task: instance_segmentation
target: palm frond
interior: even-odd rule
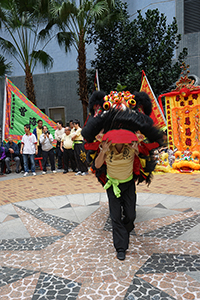
[[[77,16],[78,10],[74,2],[70,2],[69,0],[66,1],[63,1],[61,4],[57,2],[53,1],[52,0],[51,10],[51,14],[54,16],[59,16],[62,22],[66,22],[72,14]]]
[[[43,66],[45,70],[47,70],[53,67],[53,58],[44,51],[40,50],[36,51],[33,51],[30,55],[32,63],[33,61],[34,66],[32,68],[32,74],[33,72],[33,71],[36,65],[39,64]]]
[[[59,32],[57,35],[57,40],[60,47],[63,47],[64,46],[66,52],[70,51],[72,45],[74,41],[74,35],[70,32]]]
[[[7,63],[6,64],[6,60],[1,54],[0,56],[0,78],[4,77],[7,73],[8,76],[11,72],[12,65],[11,62]]]
[[[48,38],[50,38],[50,30],[46,28],[44,29],[43,29],[39,32],[37,36],[38,40],[44,41],[45,40]]]
[[[0,49],[6,54],[17,55],[18,52],[17,51],[14,45],[9,41],[4,39],[5,38],[0,37]]]

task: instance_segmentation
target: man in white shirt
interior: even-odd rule
[[[35,176],[36,175],[35,170],[35,163],[34,158],[36,153],[37,156],[38,151],[37,144],[37,140],[35,136],[35,135],[30,132],[30,125],[28,124],[27,123],[24,127],[24,129],[25,133],[22,138],[21,145],[20,153],[23,154],[24,170],[25,171],[24,176],[27,176],[29,171],[28,162],[28,157],[30,157],[31,167],[32,174]]]
[[[58,121],[57,124],[57,130],[55,132],[55,139],[57,140],[56,151],[56,155],[58,159],[58,169],[62,169],[63,168],[62,161],[63,153],[60,149],[60,145],[62,137],[65,132],[65,128],[63,127],[63,123],[62,121]]]
[[[73,143],[71,137],[71,129],[70,127],[66,127],[65,130],[65,132],[62,137],[61,141],[60,148],[63,153],[64,169],[63,175],[64,173],[65,175],[68,171],[69,164],[69,160],[71,163],[71,167],[74,173],[76,169],[76,165],[74,155],[74,150],[72,150],[72,145]]]

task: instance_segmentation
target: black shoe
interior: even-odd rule
[[[117,254],[117,258],[120,260],[125,260],[125,251],[118,251]]]
[[[68,173],[67,169],[66,171],[65,169],[63,173],[64,174]]]
[[[4,175],[3,172],[0,172],[0,175]]]
[[[17,175],[19,173],[21,172],[18,170],[16,170]]]
[[[11,170],[9,170],[5,172],[7,173],[5,174],[10,174],[11,172]]]
[[[62,167],[58,167],[58,169],[62,169]]]

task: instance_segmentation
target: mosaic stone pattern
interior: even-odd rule
[[[40,276],[33,296],[32,300],[44,299],[48,300],[52,299],[65,300],[71,300],[76,299],[80,289],[81,285],[81,284],[75,282],[70,280],[65,279],[48,274],[42,272]]]
[[[77,226],[79,225],[78,223],[70,221],[67,220],[56,216],[51,215],[40,210],[34,210],[30,208],[28,208],[17,205],[16,206],[28,213],[32,215],[38,219],[51,226],[57,230],[63,233],[63,234],[67,234]]]
[[[43,249],[50,245],[56,241],[63,237],[64,236],[54,236],[50,237],[49,236],[45,237],[35,237],[20,239],[11,239],[0,240],[0,251],[4,250],[13,251],[33,251],[37,250],[38,251]]]
[[[200,255],[192,255],[178,254],[158,253],[154,253],[140,269],[136,274],[160,273],[173,272],[185,272],[200,271]]]
[[[136,225],[135,232],[131,232],[129,249],[126,254],[126,261],[120,261],[116,258],[116,254],[112,240],[112,229],[107,202],[101,203],[99,209],[95,211],[80,224],[44,212],[45,208],[32,209],[27,207],[24,201],[24,207],[18,205],[13,205],[16,209],[18,216],[31,237],[22,239],[8,239],[0,241],[0,284],[0,294],[3,300],[25,299],[88,300],[166,300],[174,299],[179,300],[195,300],[200,299],[200,242],[181,240],[181,235],[199,227],[199,210],[190,209],[187,202],[186,208],[176,206],[177,215],[172,213],[167,207],[166,203],[158,205],[158,201],[154,205],[150,204],[155,211],[155,218],[140,221]],[[163,210],[164,217],[158,217],[158,209]],[[65,206],[70,207],[80,205],[76,202]],[[137,209],[142,212],[143,207],[138,205]],[[168,210],[169,216],[164,213]],[[165,233],[159,236],[160,231]],[[174,234],[176,229],[179,234]],[[89,205],[96,205],[95,202]]]
[[[151,284],[161,289],[165,292],[168,293],[177,300],[188,299],[200,299],[200,283],[198,282],[198,278],[200,278],[198,272],[189,272],[185,273],[179,272],[181,273],[169,273],[149,274],[137,275],[141,278]],[[196,274],[196,279],[193,278],[194,274]]]
[[[0,286],[0,290],[1,300],[13,300],[20,299],[27,300],[31,300],[36,287],[37,281],[39,277],[40,273],[39,272],[29,276],[25,277],[19,280],[1,287]]]
[[[12,268],[6,267],[1,267],[0,265],[0,287],[2,287],[3,286],[19,280],[20,279],[27,277],[37,272],[35,272],[35,271],[23,269]]]
[[[133,281],[130,286],[124,299],[125,300],[170,300],[177,300],[166,293],[153,286],[145,281],[137,277],[134,277]]]
[[[195,226],[200,223],[200,216],[199,214],[192,217],[185,219],[182,220],[166,226],[164,226],[156,230],[150,231],[146,233],[142,234],[145,236],[154,237],[165,239],[171,238],[169,239],[175,239],[182,235],[185,231],[186,232]]]

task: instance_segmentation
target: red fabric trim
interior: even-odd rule
[[[140,175],[140,168],[141,166],[139,158],[136,154],[135,156],[133,166],[133,168],[134,174],[139,175]]]
[[[90,143],[86,142],[84,145],[84,148],[87,150],[96,150],[94,151],[98,150],[100,142],[98,141]]]
[[[185,92],[185,88],[184,87],[183,89],[182,89],[178,91],[173,91],[165,94],[159,95],[158,99],[159,99],[160,102],[161,97],[166,96],[173,96],[181,94],[183,91],[183,90],[184,89],[184,90]],[[187,89],[190,95],[191,94],[196,94],[200,93],[200,89],[192,91],[191,91],[188,89]]]
[[[139,153],[141,153],[145,155],[149,155],[149,151],[153,149],[155,149],[159,147],[159,144],[156,142],[147,144],[143,142],[141,142],[138,147],[139,149]]]

